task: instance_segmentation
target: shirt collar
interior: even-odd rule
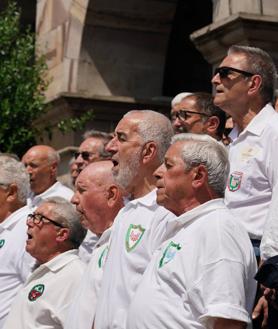
[[[156,205],[156,188],[150,192],[142,197],[132,200],[125,205],[128,207],[137,207],[139,204],[144,206],[146,207],[150,207]]]
[[[189,211],[173,219],[173,221],[177,221],[184,226],[184,225],[188,225],[200,217],[218,209],[226,209],[223,198],[218,198],[209,201],[196,207]]]
[[[48,268],[50,271],[54,272],[58,270],[66,265],[73,260],[73,259],[78,258],[78,250],[76,249],[73,249],[69,250],[60,254],[49,261],[41,265],[38,269]]]
[[[23,206],[25,207],[20,208],[7,217],[0,225],[0,232],[4,231],[5,230],[10,230],[15,226],[18,221],[23,220],[27,220],[27,215],[29,214],[30,210],[27,206]]]

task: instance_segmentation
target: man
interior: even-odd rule
[[[32,147],[26,152],[22,158],[22,162],[23,162],[30,176],[30,180],[32,195],[28,198],[27,203],[31,210],[32,211],[46,198],[57,196],[63,197],[65,199],[70,200],[73,194],[72,190],[63,185],[57,181],[57,174],[58,166],[60,159],[58,154],[52,147],[45,145],[37,145]]]
[[[222,140],[226,119],[225,113],[219,108],[213,104],[213,99],[211,95],[207,93],[200,92],[196,92],[188,95],[184,97],[181,101],[173,106],[171,110],[171,117],[172,123],[175,133],[187,132],[201,134],[207,134],[216,139],[217,140]]]
[[[28,233],[28,239],[26,243],[26,251],[32,255],[37,261],[37,267],[28,279],[20,291],[15,299],[11,310],[4,327],[5,329],[18,328],[26,329],[33,328],[63,328],[68,307],[72,301],[77,285],[83,273],[84,265],[77,255],[77,249],[85,236],[86,230],[80,225],[79,215],[71,204],[62,198],[54,197],[43,201],[33,214],[29,214],[27,218]]]
[[[110,154],[105,151],[105,146],[109,141],[111,139],[111,135],[107,133],[95,130],[91,130],[84,134],[84,141],[80,144],[78,152],[75,153],[75,162],[77,166],[79,173],[90,163],[110,158]]]
[[[244,229],[233,217],[230,212],[225,206],[222,198],[224,193],[229,166],[228,158],[225,148],[208,136],[202,136],[191,134],[181,134],[174,137],[171,145],[166,154],[164,164],[155,173],[158,179],[157,184],[157,202],[178,216],[167,224],[180,227],[176,234],[156,251],[146,271],[130,306],[126,328],[130,329],[165,328],[180,328],[243,329],[250,320],[249,315],[251,311],[256,290],[256,284],[253,278],[256,271],[256,261],[248,235]]]
[[[75,160],[73,164],[76,165],[77,169],[75,180],[84,168],[91,163],[102,160],[109,159],[111,155],[105,150],[105,146],[111,139],[111,135],[107,133],[95,130],[89,130],[83,135],[84,139],[79,148],[78,152],[75,153]],[[98,238],[89,228],[87,234],[79,250],[79,255],[84,262],[89,263],[91,255],[94,248],[98,239]]]
[[[10,309],[12,302],[18,291],[26,280],[34,263],[34,259],[25,253],[25,245],[27,237],[27,232],[26,220],[29,208],[25,206],[27,197],[30,189],[29,177],[22,163],[9,156],[4,155],[0,155],[0,265],[0,293],[1,297],[0,312],[0,328],[2,329],[5,321]]]
[[[215,87],[215,104],[223,109],[227,114],[231,115],[236,126],[233,131],[237,130],[237,137],[230,145],[229,157],[231,165],[227,188],[225,194],[225,200],[227,205],[238,219],[242,222],[248,232],[259,257],[259,245],[264,232],[264,243],[261,247],[263,260],[274,255],[278,250],[271,243],[275,237],[277,231],[267,230],[263,232],[271,204],[272,191],[277,182],[278,174],[277,168],[278,164],[278,158],[276,154],[278,139],[278,116],[269,102],[273,101],[276,76],[276,68],[270,56],[261,49],[244,46],[232,46],[216,71],[212,81]]]
[[[97,244],[93,252],[89,263],[81,280],[81,284],[77,289],[77,293],[71,306],[68,313],[65,329],[91,329],[94,317],[97,298],[99,291],[103,272],[103,268],[108,250],[108,243],[114,219],[119,211],[123,206],[123,200],[121,191],[114,181],[112,174],[112,167],[113,165],[111,161],[102,161],[90,164],[85,168],[81,172],[77,179],[76,186],[76,191],[72,199],[72,203],[76,205],[76,209],[81,213],[82,218],[82,222],[87,221],[86,226],[95,234],[99,237]]]
[[[98,301],[95,322],[95,329],[106,328],[125,328],[125,323],[127,310],[139,283],[142,275],[151,257],[152,253],[165,237],[166,217],[174,215],[156,204],[155,189],[155,179],[153,173],[163,160],[164,155],[169,145],[173,133],[170,121],[162,114],[147,110],[136,110],[127,113],[120,121],[115,130],[115,135],[106,148],[112,153],[113,173],[116,182],[129,196],[129,201],[119,213],[114,222],[108,256],[104,270],[103,279]]]

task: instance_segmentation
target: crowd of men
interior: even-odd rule
[[[0,295],[0,329],[64,328],[69,329],[120,329],[187,328],[238,329],[253,328],[277,328],[276,287],[278,290],[278,190],[275,147],[278,143],[278,115],[273,108],[277,73],[273,60],[265,51],[257,48],[236,45],[231,47],[212,77],[214,96],[205,92],[181,93],[173,99],[169,118],[158,112],[144,109],[128,111],[118,123],[113,134],[96,131],[87,132],[69,167],[73,188],[67,188],[56,179],[60,156],[51,146],[36,145],[27,150],[21,160],[10,154],[0,154]],[[225,130],[226,118],[231,117],[233,128],[228,135]]]

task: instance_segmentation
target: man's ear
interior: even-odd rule
[[[119,188],[115,185],[110,185],[107,191],[107,203],[110,208],[112,208],[117,201],[119,196],[120,191]]]
[[[13,183],[8,186],[6,191],[7,195],[7,201],[12,202],[16,200],[17,200],[18,196],[18,188],[16,184]]]
[[[207,183],[207,176],[208,176],[206,167],[205,166],[201,164],[194,168],[193,167],[193,172],[192,187],[195,189],[197,189],[203,186]]]
[[[208,133],[210,135],[215,135],[217,134],[217,130],[220,123],[220,121],[218,117],[216,116],[210,116],[205,123],[205,127],[206,133]]]
[[[55,160],[55,162],[51,163],[50,166],[51,175],[56,177],[58,168],[58,164]]]
[[[142,162],[145,163],[149,163],[147,162],[152,161],[157,153],[157,146],[155,142],[151,141],[149,142],[148,142],[143,146],[142,155]]]
[[[68,240],[69,236],[69,228],[60,228],[57,232],[56,241],[59,242],[63,242],[67,240]]]
[[[255,75],[251,77],[250,78],[249,83],[249,87],[248,94],[251,95],[258,93],[258,92],[260,88],[262,83],[262,79],[260,75]]]

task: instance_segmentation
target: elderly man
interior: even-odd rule
[[[225,112],[213,104],[213,99],[211,95],[207,93],[201,92],[195,92],[197,93],[192,93],[186,96],[178,103],[173,106],[171,110],[171,118],[173,127],[176,133],[180,133],[187,132],[201,134],[207,134],[216,139],[217,140],[222,140],[222,138],[225,126],[226,118]]]
[[[27,197],[30,190],[29,177],[22,163],[9,156],[0,155],[0,265],[0,293],[1,297],[0,312],[0,328],[2,329],[6,318],[9,312],[11,304],[18,291],[26,280],[34,263],[34,259],[25,252],[25,245],[27,237],[27,232],[26,220],[29,208],[25,206]]]
[[[46,198],[57,196],[62,197],[65,199],[70,200],[73,194],[72,190],[63,185],[57,181],[57,173],[59,161],[59,156],[57,152],[51,147],[46,145],[37,145],[32,147],[26,152],[22,158],[22,162],[23,162],[30,176],[30,180],[32,195],[28,198],[27,203],[31,210],[32,211]]]
[[[85,236],[86,230],[81,226],[79,215],[74,208],[72,204],[62,198],[54,197],[45,200],[33,213],[28,215],[27,220],[28,232],[28,239],[26,245],[26,251],[32,255],[37,261],[37,267],[28,279],[16,297],[4,327],[5,329],[18,328],[26,329],[33,328],[63,328],[67,310],[73,298],[76,287],[81,278],[84,269],[84,265],[77,255],[77,249]]]
[[[112,153],[113,169],[114,178],[118,185],[122,187],[129,196],[129,201],[119,213],[114,222],[108,256],[105,267],[101,289],[99,296],[95,320],[95,328],[125,328],[126,313],[144,271],[151,257],[152,253],[164,238],[166,217],[172,214],[156,204],[154,171],[160,164],[169,145],[173,133],[170,120],[160,113],[146,110],[139,111],[135,110],[127,113],[117,125],[114,137],[106,147]]]
[[[263,260],[278,253],[278,245],[276,240],[278,225],[277,216],[269,217],[269,209],[271,205],[272,191],[278,180],[278,158],[276,154],[278,142],[278,116],[270,103],[273,99],[277,72],[273,61],[266,52],[258,48],[243,46],[232,46],[229,50],[227,55],[216,70],[212,82],[215,87],[215,104],[231,115],[236,125],[233,132],[237,131],[237,137],[230,145],[229,157],[231,165],[227,188],[225,194],[225,200],[227,205],[232,211],[237,219],[243,223],[248,232],[258,256],[260,242],[264,233],[264,241],[261,247]],[[268,219],[269,223],[264,230],[265,224]]]
[[[90,130],[92,131],[87,131],[84,135],[84,141],[80,144],[78,152],[75,153],[75,162],[77,166],[79,173],[90,163],[106,159],[110,157],[109,153],[105,151],[105,146],[111,139],[111,135],[107,133],[95,130]]]
[[[108,243],[114,219],[119,211],[123,206],[123,200],[121,191],[114,181],[112,174],[112,161],[102,161],[90,164],[81,172],[77,179],[76,186],[76,191],[72,199],[72,203],[76,205],[76,209],[82,214],[82,221],[87,221],[86,226],[100,238],[92,254],[91,260],[86,269],[81,281],[80,285],[77,289],[77,293],[68,314],[65,329],[91,329],[94,317],[97,298],[99,291],[103,272],[103,268],[108,250]]]
[[[256,259],[247,233],[244,229],[233,217],[230,212],[225,206],[222,198],[224,193],[229,167],[228,157],[225,148],[208,136],[202,136],[190,134],[181,134],[174,137],[171,147],[167,151],[164,164],[155,173],[158,179],[157,184],[157,202],[179,216],[168,223],[169,226],[179,226],[176,234],[156,251],[144,275],[130,306],[126,329],[176,328],[244,329],[250,320],[249,315],[251,311],[256,290],[256,284],[253,278],[256,271]]]

